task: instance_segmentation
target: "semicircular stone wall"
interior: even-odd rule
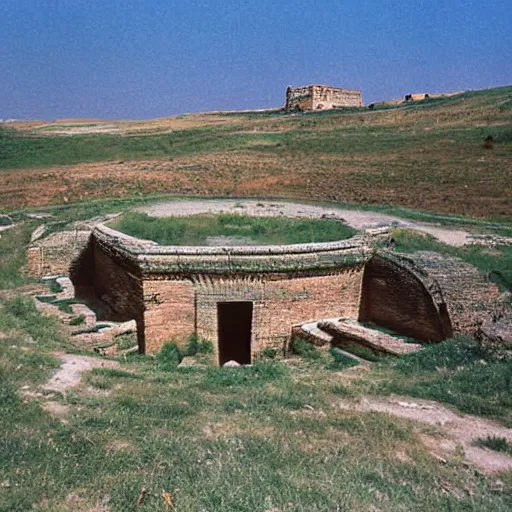
[[[436,281],[409,261],[383,252],[375,255],[372,236],[357,235],[350,239],[336,242],[279,246],[217,247],[189,247],[161,246],[153,242],[134,238],[101,224],[93,230],[88,245],[71,266],[71,277],[79,296],[94,296],[106,316],[120,320],[136,319],[140,352],[157,352],[166,341],[184,345],[188,336],[194,333],[212,341],[217,351],[219,331],[219,306],[231,303],[251,304],[250,347],[252,357],[266,347],[285,352],[291,335],[292,327],[302,323],[330,318],[350,318],[373,322],[403,334],[427,341],[439,341],[452,334],[450,310]]]

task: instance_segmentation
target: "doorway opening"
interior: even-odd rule
[[[232,360],[242,365],[251,364],[251,339],[253,308],[253,302],[217,302],[218,336],[219,362],[221,366],[225,363]]]

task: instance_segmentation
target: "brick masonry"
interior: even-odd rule
[[[403,256],[380,249],[377,254],[372,248],[373,237],[357,236],[345,241],[287,246],[215,247],[168,247],[130,237],[103,225],[98,225],[80,254],[71,262],[71,278],[79,295],[92,294],[108,316],[121,321],[136,319],[140,352],[157,352],[165,342],[172,341],[183,347],[189,334],[195,333],[212,341],[216,351],[218,342],[217,304],[221,302],[248,301],[253,303],[251,350],[253,356],[268,346],[282,352],[286,348],[294,326],[305,322],[338,317],[371,321],[402,334],[433,342],[440,341],[455,332],[470,332],[483,316],[492,314],[492,306],[497,298],[497,289],[476,272],[459,260],[443,258],[432,253]]]
[[[313,276],[276,276],[262,274],[241,279],[201,276],[195,283],[197,334],[213,341],[215,348],[218,342],[217,303],[235,301],[249,301],[253,303],[253,315],[251,348],[253,356],[264,348],[272,348],[283,354],[291,335],[292,326],[315,318],[342,317],[356,318],[358,313],[362,276],[362,266],[351,266],[329,275]]]
[[[87,231],[67,231],[54,233],[44,238],[33,243],[29,248],[27,252],[27,256],[26,271],[28,275],[35,277],[50,275],[67,275],[71,264],[81,253],[86,246],[91,235],[91,230]]]
[[[285,110],[289,111],[300,110],[306,111],[317,110],[326,110],[347,107],[363,107],[362,94],[361,90],[350,90],[321,85],[311,85],[307,86],[294,88],[288,87],[286,94],[286,99]]]
[[[435,298],[421,279],[413,272],[398,262],[378,256],[373,256],[365,266],[362,296],[359,318],[360,322],[372,322],[377,325],[390,329],[403,335],[425,341],[437,342],[452,336],[452,327],[445,308],[438,304]]]

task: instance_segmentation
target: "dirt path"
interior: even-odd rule
[[[281,215],[289,217],[301,217],[314,219],[331,218],[342,220],[348,225],[358,230],[385,226],[403,227],[417,230],[432,235],[443,243],[457,247],[463,246],[468,240],[469,233],[465,231],[445,228],[432,224],[419,222],[377,212],[308,205],[289,202],[280,202],[245,200],[182,200],[156,203],[137,210],[157,217],[194,215],[204,213],[233,213],[246,214],[254,216],[272,216]]]
[[[81,374],[94,368],[117,368],[120,364],[115,361],[105,360],[89,356],[76,355],[72,354],[63,354],[59,356],[63,364],[52,377],[43,387],[43,389],[62,392],[79,384],[81,379]]]
[[[448,408],[436,402],[412,399],[408,397],[396,397],[387,399],[371,398],[364,398],[359,402],[354,402],[347,400],[341,400],[337,406],[344,410],[352,410],[364,412],[372,411],[385,413],[439,427],[448,434],[446,439],[440,439],[432,436],[422,435],[422,440],[429,450],[440,459],[453,454],[459,446],[463,448],[465,459],[485,472],[512,470],[512,456],[472,445],[478,438],[494,437],[504,438],[512,445],[512,430],[497,423],[483,418],[467,415],[457,414]]]

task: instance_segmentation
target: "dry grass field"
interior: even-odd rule
[[[110,122],[65,120],[53,123],[22,123],[0,131],[0,204],[3,210],[80,201],[95,198],[130,197],[150,194],[210,195],[240,197],[274,196],[336,201],[369,205],[391,205],[478,217],[512,217],[512,86],[401,105],[379,107],[375,110],[360,109],[291,115],[276,111],[245,113],[219,113],[186,115],[145,121]],[[492,149],[485,148],[484,141],[490,134],[493,139]]]

